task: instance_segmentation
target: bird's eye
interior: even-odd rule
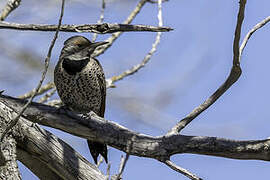
[[[82,47],[82,44],[77,44],[78,47]]]

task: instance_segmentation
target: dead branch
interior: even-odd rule
[[[76,25],[72,25],[64,24],[66,25],[61,25],[59,30],[65,32],[79,32],[81,33],[86,32],[90,32],[102,34],[120,32],[140,31],[153,32],[167,32],[173,30],[172,28],[168,27],[158,27],[147,25],[139,25],[119,24],[114,24],[105,23],[101,24],[90,24]],[[0,29],[25,30],[32,31],[56,31],[57,29],[57,25],[53,25],[43,24],[45,25],[37,24],[27,24],[11,23],[2,21],[1,23],[0,21]]]
[[[7,16],[20,5],[21,1],[22,0],[9,0],[4,8],[1,12],[0,19],[0,21],[4,21],[2,20],[6,19]]]
[[[233,58],[233,65],[230,73],[228,77],[222,85],[206,100],[200,105],[197,107],[190,113],[184,118],[177,123],[168,133],[168,135],[170,134],[174,134],[178,133],[184,128],[194,119],[213,104],[214,103],[238,80],[241,75],[242,71],[240,65],[239,46],[239,42],[240,40],[242,23],[244,18],[244,15],[246,0],[240,0],[240,6],[238,14],[237,23],[235,31],[235,36],[233,46],[233,51],[234,55]]]
[[[132,155],[157,159],[158,160],[165,160],[174,154],[187,153],[207,155],[246,160],[251,159],[270,161],[270,139],[258,140],[253,140],[241,141],[214,137],[192,136],[187,136],[178,134],[172,135],[159,136],[155,137],[137,133],[115,123],[96,116],[92,116],[91,119],[84,119],[74,114],[70,111],[66,110],[59,111],[59,109],[39,103],[31,103],[23,115],[23,117],[33,122],[43,125],[56,128],[69,133],[86,139],[99,141]],[[8,107],[12,108],[14,112],[18,113],[25,101],[17,98],[13,98],[8,96],[0,95],[0,111],[5,112],[5,108]],[[132,147],[128,153],[128,142],[132,140],[134,138]]]

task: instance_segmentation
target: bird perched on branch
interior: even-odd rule
[[[67,107],[73,111],[82,114],[88,113],[92,111],[96,113],[99,117],[104,117],[105,108],[106,88],[106,83],[104,73],[102,67],[97,59],[91,57],[92,54],[97,47],[105,44],[109,42],[97,42],[93,43],[85,37],[81,36],[73,36],[66,40],[64,43],[59,60],[55,68],[54,75],[54,80],[58,94],[59,94],[60,98],[65,105]],[[97,156],[101,154],[107,163],[107,146],[99,142],[87,140],[91,155],[97,165]]]

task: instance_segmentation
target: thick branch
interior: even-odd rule
[[[96,166],[92,165],[71,147],[63,141],[47,131],[25,119],[26,118],[21,117],[18,123],[14,127],[10,133],[17,143],[18,155],[18,159],[27,166],[30,170],[36,174],[39,178],[49,180],[59,179],[76,180],[80,179],[83,180],[105,180],[105,176],[98,170]],[[0,117],[3,117],[1,123],[1,127],[6,125],[18,114],[11,109],[11,108],[0,103]]]
[[[48,70],[49,65],[51,56],[51,53],[56,41],[57,37],[58,37],[59,29],[62,23],[62,21],[64,10],[65,0],[62,0],[61,11],[60,16],[58,22],[58,23],[55,34],[53,38],[49,47],[49,48],[46,59],[45,58],[45,63],[44,70],[43,70],[41,78],[37,86],[34,91],[34,93],[30,98],[28,102],[24,105],[20,111],[17,116],[14,117],[14,118],[7,127],[3,133],[0,138],[0,141],[2,141],[6,133],[14,126],[15,126],[20,117],[27,108],[30,103],[31,103],[41,87],[42,84],[45,78],[46,74]]]
[[[173,30],[169,27],[160,27],[145,25],[138,25],[118,24],[114,24],[105,23],[101,24],[93,24],[73,25],[61,25],[59,30],[61,31],[68,32],[90,32],[102,34],[118,32],[140,31],[161,32],[167,32]],[[57,27],[57,25],[53,25],[43,24],[45,25],[37,24],[24,24],[14,23],[4,22],[0,22],[0,29],[7,29],[20,30],[41,31],[56,31]]]
[[[15,139],[11,136],[10,135],[6,137],[0,145],[1,145],[1,149],[0,167],[0,179],[11,180],[20,180],[21,178],[21,176],[18,167],[17,161],[16,147],[16,143]],[[1,124],[5,121],[0,115]],[[1,133],[3,130],[1,125],[1,127]]]
[[[78,136],[91,140],[94,139],[97,141],[103,142],[115,148],[133,155],[147,157],[161,160],[165,160],[172,155],[182,153],[187,153],[209,155],[237,159],[253,159],[270,161],[270,139],[262,140],[238,141],[234,140],[212,137],[190,136],[186,136],[178,134],[159,137],[148,136],[143,134],[139,134],[128,129],[113,122],[105,120],[96,116],[92,116],[91,119],[83,119],[75,115],[71,112],[67,111],[62,112],[53,107],[37,103],[32,103],[25,112],[23,116],[31,121],[39,123],[43,125],[56,128],[72,134]],[[6,111],[2,107],[9,106],[17,113],[24,103],[23,100],[2,95],[0,97],[0,111]],[[128,143],[132,140],[133,142],[132,149],[128,152]]]

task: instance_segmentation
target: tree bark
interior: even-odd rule
[[[21,161],[25,165],[41,179],[52,180],[56,179],[81,180],[102,180],[106,179],[105,177],[96,166],[91,164],[71,147],[63,141],[55,136],[49,132],[43,129],[37,125],[27,120],[22,116],[16,126],[14,126],[10,132],[16,141],[18,153],[17,154],[17,159]],[[17,115],[17,114],[13,109],[8,106],[6,106],[2,103],[0,103],[0,117],[2,117],[2,124],[6,122],[6,125],[2,127],[7,127],[7,123]]]
[[[155,137],[137,133],[115,123],[110,121],[105,120],[95,115],[91,116],[91,119],[84,119],[69,111],[65,110],[61,110],[45,105],[37,103],[32,103],[22,116],[29,120],[46,126],[53,127],[83,138],[91,140],[95,139],[96,140],[133,155],[152,158],[159,160],[167,159],[174,154],[187,153],[217,156],[236,159],[253,159],[269,161],[270,159],[270,139],[260,140],[239,141],[214,137],[190,136],[178,135],[159,136]],[[16,113],[22,107],[25,101],[23,100],[2,95],[0,98],[0,112],[4,113],[3,107],[11,107]],[[128,144],[132,144],[132,147],[128,147]]]

